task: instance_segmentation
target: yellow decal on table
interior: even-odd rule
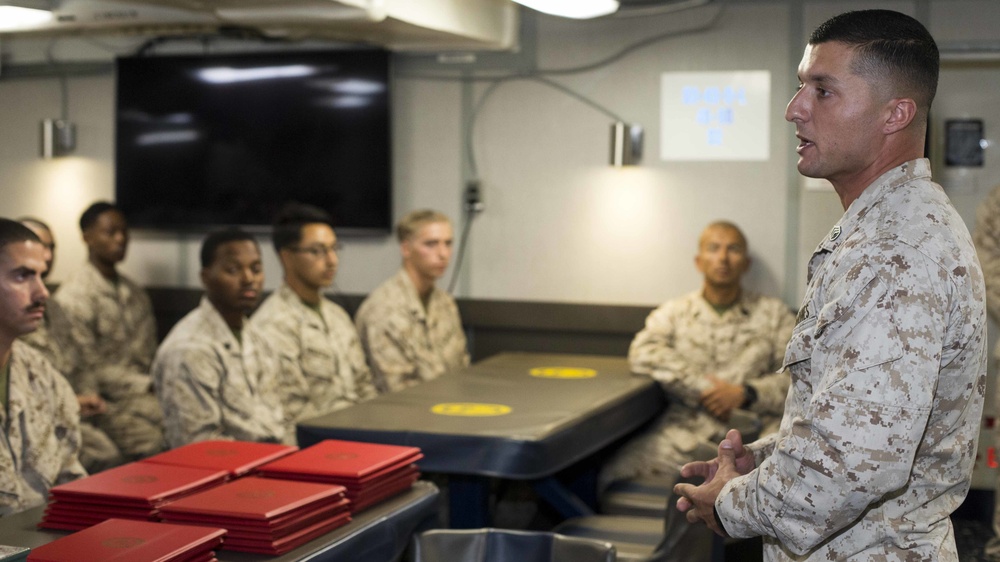
[[[434,414],[453,416],[482,417],[506,415],[512,411],[510,407],[502,404],[472,403],[441,403],[433,406],[431,410]]]
[[[533,368],[529,371],[530,376],[545,378],[570,379],[592,378],[597,376],[597,370],[586,368],[564,367],[539,367]]]

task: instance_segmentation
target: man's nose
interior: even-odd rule
[[[40,276],[35,281],[36,285],[34,289],[34,299],[43,301],[44,303],[50,295],[49,291]]]
[[[801,98],[803,91],[801,89],[795,93],[786,106],[785,117],[786,121],[793,122],[805,120],[806,110]]]

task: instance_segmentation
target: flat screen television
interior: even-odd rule
[[[294,201],[316,205],[331,213],[338,232],[369,234],[389,232],[392,226],[389,85],[389,54],[381,50],[346,50],[225,55],[129,57],[117,59],[116,144],[116,201],[133,227],[163,230],[204,230],[229,224],[263,231],[284,203]]]

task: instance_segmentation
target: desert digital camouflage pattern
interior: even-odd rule
[[[983,271],[986,290],[986,302],[989,315],[1000,323],[1000,186],[996,186],[980,204],[977,210],[977,220],[976,227],[973,237]],[[1000,345],[994,351],[995,358],[1000,358]]]
[[[262,442],[294,442],[294,437],[286,426],[278,387],[278,360],[252,322],[245,322],[239,340],[206,297],[202,297],[199,306],[179,321],[166,337],[155,357],[152,370],[157,394],[165,415],[166,438],[171,448],[198,441],[223,439]]]
[[[87,263],[60,286],[52,298],[62,309],[68,323],[67,334],[69,351],[75,359],[75,367],[65,374],[78,394],[98,394],[108,403],[108,412],[95,418],[94,424],[108,434],[127,458],[134,460],[163,451],[162,413],[152,392],[149,369],[156,347],[156,327],[151,303],[145,291],[125,276],[119,275],[117,284],[105,279],[92,264]]]
[[[980,204],[977,210],[977,222],[973,237],[982,267],[986,289],[986,300],[988,313],[996,322],[1000,322],[1000,186],[996,186]],[[985,555],[991,559],[1000,559],[1000,500],[994,503],[993,525],[994,537],[990,539],[985,548]],[[994,358],[1000,359],[1000,341],[994,351]],[[996,477],[995,491],[1000,492],[1000,478]],[[1000,404],[1000,394],[992,397],[995,405]],[[1000,498],[1000,493],[994,496]]]
[[[668,408],[649,429],[623,446],[603,469],[600,480],[603,487],[615,481],[653,473],[677,475],[682,464],[694,460],[699,446],[713,453],[730,426],[701,407],[699,400],[702,393],[711,387],[708,375],[733,384],[750,384],[757,392],[757,400],[749,409],[760,416],[765,432],[777,430],[789,383],[788,373],[777,373],[794,323],[794,315],[781,300],[744,293],[736,303],[720,316],[698,291],[665,303],[649,314],[644,329],[637,334],[630,347],[629,362],[634,373],[652,377],[661,385],[669,400]]]
[[[716,510],[727,531],[734,537],[764,536],[766,560],[936,561],[958,559],[949,515],[963,502],[970,485],[986,382],[986,318],[982,275],[968,231],[941,188],[930,180],[929,161],[920,158],[888,171],[865,190],[814,253],[808,268],[808,287],[784,361],[793,379],[779,433],[753,444],[757,470],[728,482],[716,502]]]
[[[0,410],[0,419],[6,429],[6,440],[0,450],[0,516],[16,513],[45,503],[50,488],[87,475],[78,458],[80,435],[78,426],[79,408],[73,391],[68,383],[39,352],[19,340],[12,344],[9,385],[9,411]]]
[[[339,306],[323,297],[317,309],[305,304],[287,284],[283,285],[264,301],[251,319],[277,353],[281,362],[280,388],[286,417],[290,423],[328,413],[371,398],[377,394],[355,327],[348,314]]]
[[[36,330],[20,337],[19,339],[42,354],[60,374],[72,371],[75,362],[72,346],[67,344],[68,334],[63,333],[69,328],[59,305],[50,298],[46,303],[44,318]],[[80,421],[81,445],[79,456],[81,462],[87,471],[92,473],[121,464],[123,459],[119,449],[106,433],[94,425],[87,418]]]
[[[443,290],[434,287],[425,310],[406,271],[401,271],[377,288],[364,300],[356,315],[357,329],[379,392],[391,392],[436,378],[445,372],[457,370],[468,366],[470,360],[455,300]]]

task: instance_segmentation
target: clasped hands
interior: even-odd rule
[[[718,448],[718,456],[710,461],[702,461],[685,464],[680,471],[683,478],[704,477],[704,482],[698,486],[684,483],[675,485],[673,492],[681,496],[676,505],[679,511],[686,514],[686,519],[691,523],[703,523],[720,536],[727,536],[725,529],[721,526],[715,515],[715,502],[725,484],[734,478],[751,472],[756,466],[753,454],[743,446],[742,436],[738,430],[730,429]]]
[[[703,392],[700,397],[700,403],[711,415],[723,421],[728,421],[731,412],[741,406],[747,398],[743,386],[727,382],[717,378],[713,375],[706,375],[712,386]]]

